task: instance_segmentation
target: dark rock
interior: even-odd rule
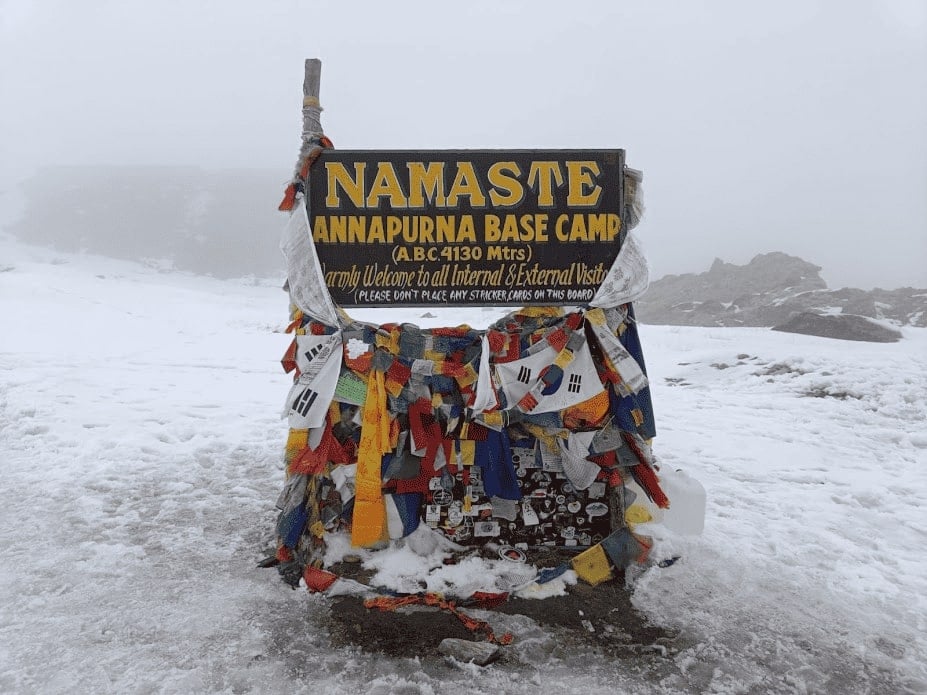
[[[866,291],[852,288],[829,290],[820,275],[820,268],[799,258],[782,253],[768,253],[756,256],[747,265],[739,266],[716,259],[708,271],[700,274],[670,275],[652,282],[646,294],[635,303],[636,316],[644,323],[671,325],[712,326],[775,326],[786,322],[798,313],[808,312],[822,314],[838,309],[843,313],[891,321],[906,325],[927,326],[927,291],[910,288]]]
[[[837,315],[822,315],[809,312],[804,312],[794,316],[786,322],[773,328],[772,330],[848,340],[875,342],[896,342],[902,337],[899,331],[878,324],[863,316],[843,314]]]

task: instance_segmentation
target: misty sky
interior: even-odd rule
[[[0,0],[0,188],[8,188],[40,167],[61,164],[193,164],[205,167],[250,166],[280,170],[281,191],[291,172],[299,146],[304,58],[322,58],[322,124],[338,148],[625,148],[630,166],[644,170],[647,212],[639,229],[655,275],[706,270],[714,257],[742,264],[758,253],[781,249],[823,266],[829,286],[927,287],[927,3],[923,0],[840,0],[601,2],[325,2],[273,1]]]

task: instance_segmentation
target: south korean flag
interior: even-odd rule
[[[290,391],[286,403],[286,411],[289,427],[293,429],[313,429],[323,425],[336,388],[341,369],[342,351],[342,342],[340,333],[329,335],[305,335],[297,336],[297,352],[296,359],[300,374]]]
[[[517,405],[522,412],[539,413],[559,411],[587,400],[602,392],[603,388],[586,341],[582,340],[573,355],[572,359],[563,369],[562,378],[547,386],[541,380],[545,367],[552,365],[560,353],[550,345],[522,359],[496,364],[495,369],[509,406]]]

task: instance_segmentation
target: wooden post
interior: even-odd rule
[[[323,132],[320,120],[320,114],[322,110],[319,100],[320,89],[321,63],[319,59],[314,58],[305,60],[305,72],[303,88],[304,95],[303,104],[303,130],[302,135],[304,144],[308,141],[321,136]]]
[[[303,120],[302,141],[293,176],[291,182],[287,187],[282,202],[278,205],[278,210],[291,212],[295,204],[298,193],[303,191],[303,179],[307,177],[308,168],[311,164],[311,155],[314,149],[317,157],[320,147],[324,135],[320,121],[321,106],[319,102],[319,95],[321,68],[321,61],[317,59],[306,59],[305,65],[303,109]]]
[[[324,133],[320,120],[320,116],[322,109],[319,100],[321,69],[321,60],[313,58],[305,60],[305,68],[303,90],[304,94],[302,111],[303,115],[302,141],[294,172],[293,180],[294,184],[300,182],[303,177],[302,172],[311,152],[319,146],[320,140]],[[281,210],[288,210],[292,208],[294,193],[288,193],[280,207]]]

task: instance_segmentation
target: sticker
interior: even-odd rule
[[[530,491],[530,495],[532,498],[536,498],[540,499],[547,498],[548,494],[548,490],[541,488]]]
[[[511,447],[512,459],[513,464],[517,467],[536,467],[534,462],[535,458],[534,448],[518,447],[514,446]]]
[[[582,503],[578,500],[574,499],[567,504],[567,508],[570,512],[574,514],[578,512],[582,509]]]
[[[587,505],[585,510],[587,514],[591,519],[597,516],[602,516],[608,513],[608,506],[601,502],[595,502]]]
[[[564,470],[561,456],[559,450],[555,451],[545,446],[539,442],[541,462],[543,470],[552,473],[558,473]]]
[[[551,477],[549,474],[542,471],[535,471],[531,476],[531,481],[536,484],[543,487],[547,487],[551,482]]]
[[[525,527],[539,524],[539,519],[537,513],[536,513],[528,500],[524,500],[522,507],[522,516]]]
[[[590,499],[599,499],[605,496],[606,486],[604,482],[593,482],[586,490],[587,497]]]
[[[499,535],[500,529],[498,522],[492,521],[480,521],[475,523],[474,524],[473,531],[474,537],[495,537]]]
[[[441,513],[441,507],[438,505],[426,505],[426,513],[425,517],[426,523],[431,524],[436,524],[440,521]]]
[[[511,522],[516,521],[519,504],[516,500],[511,500],[495,497],[491,500],[492,516],[504,519]]]
[[[438,505],[443,506],[449,505],[453,500],[452,494],[445,490],[441,489],[434,492],[433,497],[433,502]]]
[[[458,501],[452,503],[448,509],[448,515],[447,522],[449,526],[455,527],[460,525],[464,519],[464,515],[462,509],[462,504]]]
[[[441,477],[441,488],[446,491],[450,491],[454,489],[455,481],[454,475],[452,475],[446,467],[442,472]]]
[[[527,559],[526,554],[520,549],[510,546],[503,546],[498,549],[498,554],[501,560],[518,563],[525,563]]]
[[[562,494],[558,494],[557,496],[556,494],[555,501],[556,501],[558,505],[563,505],[566,501],[566,496]]]

